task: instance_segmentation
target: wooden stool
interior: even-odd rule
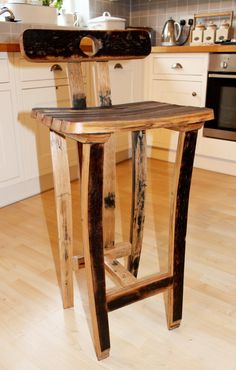
[[[64,308],[73,307],[72,258],[72,220],[70,183],[66,143],[66,136],[77,141],[80,155],[81,175],[81,191],[82,237],[95,349],[99,360],[108,356],[110,345],[108,321],[108,312],[166,290],[168,295],[167,321],[169,330],[179,326],[182,316],[183,285],[185,246],[189,193],[197,133],[205,121],[213,118],[212,109],[188,107],[166,104],[152,101],[112,106],[108,70],[108,60],[114,60],[142,58],[150,54],[151,46],[148,33],[139,30],[127,31],[88,31],[36,30],[25,30],[21,40],[21,50],[26,58],[34,62],[68,62],[68,73],[74,108],[37,108],[33,110],[33,116],[50,129],[50,134],[57,214],[62,297]],[[165,127],[179,132],[171,205],[169,241],[169,268],[166,274],[156,274],[137,280],[143,234],[146,180],[146,130]],[[115,244],[114,236],[115,186],[115,159],[113,134],[122,131],[132,131],[133,173],[132,195],[131,229],[129,242]],[[97,73],[96,81],[100,107],[86,108],[86,98],[83,86],[81,67],[81,62],[96,62]],[[84,37],[89,37],[93,42],[92,55],[87,55],[80,49],[80,44]],[[105,268],[117,282],[117,287],[106,291],[105,280]],[[128,264],[127,269],[116,259],[128,255]]]

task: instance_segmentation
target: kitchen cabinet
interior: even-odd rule
[[[207,83],[207,76],[209,57],[209,53],[153,53],[148,57],[145,69],[146,82],[145,92],[146,98],[168,103],[203,107],[205,106]],[[232,175],[236,175],[236,143],[234,142],[213,139],[204,137],[202,130],[199,130],[194,166],[213,171],[220,172]],[[169,130],[162,129],[154,131],[148,135],[148,156],[169,161],[174,161],[175,157],[178,134]]]
[[[208,54],[199,53],[194,55],[190,53],[185,54],[181,53],[171,54],[166,53],[160,54],[153,53],[148,59],[146,70],[149,69],[149,79],[150,85],[148,93],[148,99],[174,104],[194,106],[205,106],[206,88],[208,60]],[[163,129],[159,130],[152,130],[148,135],[148,151],[149,155],[160,159],[173,161],[175,157],[175,153],[177,142],[178,134],[169,130]]]
[[[32,107],[49,106],[70,106],[70,99],[66,68],[66,64],[54,65],[47,63],[40,64],[28,62],[17,53],[0,53],[0,105],[1,109],[0,142],[0,166],[1,170],[0,179],[0,207],[33,195],[52,187],[53,183],[52,176],[51,158],[48,129],[38,123],[31,116]],[[113,104],[143,100],[143,82],[142,78],[143,70],[142,60],[130,61],[109,62],[112,91],[112,98]],[[117,161],[124,160],[130,156],[130,139],[127,134],[117,135],[116,143]],[[68,150],[72,180],[78,176],[77,155],[77,146],[75,142],[68,140]],[[90,70],[87,63],[82,65],[85,82],[85,89],[88,96],[88,104],[92,106],[94,93],[89,76]]]
[[[207,76],[209,57],[209,53],[154,53],[148,58],[145,69],[145,80],[147,81],[145,89],[147,99],[151,99],[174,104],[197,106],[201,107],[205,106],[207,83]],[[195,160],[194,164],[197,167],[213,171],[236,175],[236,143],[228,141],[212,139],[204,137],[201,129],[198,135]],[[154,130],[148,134],[148,156],[169,161],[174,161],[175,157],[177,141],[177,133],[164,129],[156,131]]]
[[[14,81],[12,77],[10,68],[9,66],[7,53],[2,52],[0,55],[0,98],[1,110],[0,133],[0,191],[1,197],[0,206],[4,205],[5,198],[8,202],[7,195],[4,190],[8,187],[10,187],[16,182],[21,180],[21,162],[19,152],[19,131],[16,122],[17,111],[15,98],[14,85]]]
[[[47,128],[37,124],[36,120],[31,117],[31,111],[34,106],[70,106],[70,100],[68,84],[65,65],[61,65],[62,70],[55,68],[50,64],[45,64],[41,65],[29,63],[20,57],[20,53],[5,55],[4,63],[6,76],[8,70],[9,82],[3,82],[0,76],[0,87],[2,119],[0,128],[1,132],[1,170],[0,185],[1,189],[0,204],[2,206],[30,196],[52,187],[52,178],[51,157],[48,132]],[[77,148],[74,142],[68,142],[70,165],[73,178],[77,177]]]

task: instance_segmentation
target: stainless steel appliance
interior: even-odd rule
[[[177,45],[177,41],[178,41],[181,34],[181,27],[179,23],[170,18],[170,19],[165,22],[162,32],[162,40],[161,44],[164,46],[172,46]]]
[[[189,19],[188,22],[188,27],[185,27],[186,23],[187,22],[183,19],[178,23],[171,18],[170,19],[166,21],[163,28],[162,33],[161,45],[164,46],[172,46],[179,45],[179,46],[183,45],[188,41],[193,23],[193,19]]]
[[[210,58],[207,87],[206,106],[214,109],[214,113],[215,117],[214,120],[209,121],[204,125],[203,135],[209,137],[227,140],[236,141],[236,54],[211,54]]]

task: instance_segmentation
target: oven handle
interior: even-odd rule
[[[208,77],[211,78],[223,78],[232,79],[236,79],[236,75],[234,74],[230,75],[232,74],[223,74],[225,75],[219,74],[208,74]]]

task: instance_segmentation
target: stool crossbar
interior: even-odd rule
[[[108,60],[118,60],[144,58],[152,51],[148,32],[138,30],[126,31],[87,31],[43,30],[29,29],[24,32],[21,39],[21,49],[24,57],[33,62],[67,62],[72,104],[72,108],[34,108],[32,114],[42,124],[49,127],[53,169],[58,231],[58,244],[60,259],[61,289],[64,308],[73,307],[73,268],[75,259],[77,268],[85,267],[93,332],[94,344],[98,360],[108,356],[110,347],[108,316],[108,312],[164,291],[167,293],[167,321],[169,330],[178,327],[182,317],[183,287],[186,231],[189,195],[195,149],[198,130],[202,127],[205,121],[213,118],[212,109],[181,106],[152,101],[116,105],[112,106],[108,67]],[[155,128],[165,128],[179,132],[177,151],[171,196],[169,242],[169,267],[166,273],[152,275],[141,279],[137,278],[142,245],[145,211],[145,196],[147,184],[146,173],[146,131]],[[115,208],[116,204],[115,183],[115,164],[114,133],[131,131],[132,137],[132,204],[129,242],[115,243]],[[81,206],[82,236],[84,257],[73,256],[72,247],[72,215],[71,192],[66,142],[67,137],[77,141],[81,179]],[[95,79],[99,104],[95,107],[87,107],[81,66],[81,62],[94,62],[96,70]],[[105,270],[117,284],[114,288],[106,290]],[[81,46],[86,38],[93,43],[88,51]],[[122,257],[128,257],[126,267],[117,260]]]

